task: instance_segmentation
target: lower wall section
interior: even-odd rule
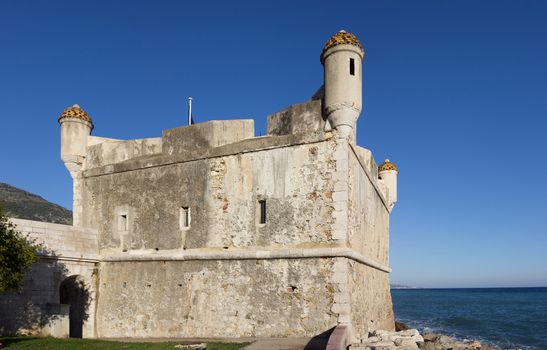
[[[65,261],[51,257],[42,257],[25,276],[20,293],[6,293],[0,295],[0,335],[49,335],[57,337],[94,337],[95,294],[94,263],[87,262]],[[71,282],[78,280],[77,284]]]
[[[272,337],[315,336],[337,325],[337,316],[331,312],[333,297],[332,269],[334,258],[311,258],[303,259],[197,261],[175,261],[107,262],[101,263],[97,311],[97,336],[104,337]]]
[[[351,290],[351,302],[352,336],[356,339],[363,339],[368,337],[368,332],[375,330],[394,330],[394,318],[389,281],[389,274],[362,264],[351,261],[349,263],[349,282]]]

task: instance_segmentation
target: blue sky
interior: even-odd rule
[[[196,121],[254,117],[257,134],[264,133],[266,116],[289,105],[307,100],[322,83],[322,68],[318,58],[325,41],[341,28],[358,35],[366,50],[364,69],[364,111],[358,123],[358,143],[372,150],[378,162],[388,157],[399,166],[399,201],[391,217],[391,248],[392,282],[427,287],[547,286],[547,3],[538,1],[278,1],[266,3],[229,1],[210,2],[154,1],[31,1],[0,1],[0,180],[38,194],[65,207],[71,208],[71,180],[60,159],[58,116],[66,106],[78,103],[93,117],[96,135],[117,138],[160,137],[161,130],[182,125],[186,114],[186,97],[193,96]]]

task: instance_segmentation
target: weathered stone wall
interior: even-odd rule
[[[90,140],[97,142],[87,148],[86,164],[86,168],[93,168],[109,164],[112,164],[139,157],[147,155],[157,154],[162,152],[162,138],[149,138],[130,140],[111,140],[107,139],[101,140],[93,136],[89,136]]]
[[[378,188],[370,168],[375,163],[371,157],[366,163],[362,152],[355,152],[351,150],[349,154],[349,191],[348,214],[349,219],[348,232],[348,238],[349,246],[363,255],[385,266],[389,265],[388,253],[389,243],[389,211],[382,193]],[[351,314],[353,337],[357,339],[362,339],[367,337],[369,331],[380,329],[391,330],[395,327],[389,283],[389,273],[352,261],[349,261],[349,282],[351,290]]]
[[[353,139],[340,138],[337,130],[327,131],[320,100],[290,107],[269,117],[269,136],[253,138],[253,121],[214,121],[164,131],[162,138],[129,141],[99,140],[89,147],[84,169],[75,176],[75,223],[83,230],[97,234],[100,265],[98,272],[97,335],[101,337],[177,337],[314,336],[340,324],[352,323],[354,339],[365,337],[368,330],[393,328],[393,314],[389,291],[388,262],[388,211],[383,194],[377,183],[377,167],[370,152],[353,144]],[[267,223],[259,223],[261,200],[266,202]]]
[[[325,129],[325,121],[322,115],[322,107],[321,100],[312,100],[300,104],[292,105],[285,109],[268,116],[268,135],[276,135],[299,134],[303,133],[307,134],[318,133],[323,133]]]
[[[348,241],[351,248],[368,257],[375,260],[384,265],[388,265],[389,231],[389,210],[386,204],[386,200],[377,187],[377,181],[363,164],[355,153],[350,151],[349,168],[349,193],[348,216],[349,220],[348,231]]]
[[[66,225],[13,218],[9,220],[16,225],[16,230],[20,232],[24,235],[28,235],[32,239],[36,239],[37,242],[44,246],[46,255],[52,255],[59,257],[93,259],[98,259],[98,238],[95,230],[88,230],[78,229],[70,225]]]
[[[394,330],[394,317],[389,282],[389,274],[385,272],[351,261],[349,272],[349,283],[351,287],[352,321],[352,330],[354,339],[362,339],[367,338],[369,332],[375,330]]]
[[[95,293],[95,266],[98,258],[97,237],[92,231],[77,230],[72,226],[18,219],[10,219],[13,223],[17,225],[16,229],[44,246],[45,250],[40,253],[40,259],[25,276],[21,293],[9,293],[0,295],[0,334],[8,335],[19,334],[35,334],[61,336],[68,336],[67,323],[68,319],[67,308],[60,305],[59,287],[64,280],[71,276],[80,276],[85,283],[87,290],[87,307],[85,311],[85,322],[83,328],[83,337],[94,337]]]
[[[329,241],[331,237],[333,183],[331,179],[335,168],[332,158],[332,144],[328,142],[312,143],[195,160],[86,177],[83,194],[84,210],[84,227],[98,230],[101,252],[152,249],[188,249],[204,247],[224,247],[261,246]],[[259,224],[258,200],[266,200],[267,212],[267,224]],[[189,228],[181,227],[180,216],[182,207],[191,209],[191,223]],[[127,220],[127,229],[119,228],[122,214]]]
[[[213,120],[202,123],[179,127],[163,131],[162,142],[162,147],[163,153],[170,155],[183,153],[185,152],[199,150],[206,150],[217,147],[234,143],[242,140],[254,138],[254,120]]]
[[[329,312],[333,297],[332,270],[333,259],[314,259],[233,260],[221,261],[119,262],[101,264],[99,293],[100,297],[97,313],[98,337],[228,337],[313,336],[329,329],[337,324],[337,317]]]

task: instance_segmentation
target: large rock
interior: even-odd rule
[[[422,335],[424,336],[423,337],[425,342],[432,342],[436,341],[439,336],[438,334],[432,333],[426,333]]]
[[[395,321],[395,330],[398,331],[402,331],[410,329],[410,327],[404,323],[403,322]]]
[[[371,350],[410,350],[414,349],[429,350],[494,350],[486,347],[481,347],[481,343],[477,341],[458,341],[451,337],[444,335],[432,333],[427,333],[422,336],[416,329],[408,329],[394,332],[388,331],[378,330],[371,332],[368,338],[364,340],[362,344],[358,344],[362,349]]]

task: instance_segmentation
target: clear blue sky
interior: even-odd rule
[[[196,121],[248,117],[256,119],[256,133],[264,133],[266,115],[307,98],[322,84],[322,70],[318,57],[327,38],[343,28],[358,35],[366,50],[364,70],[364,111],[358,123],[358,143],[372,150],[378,162],[388,157],[399,166],[399,201],[391,217],[391,248],[392,282],[423,286],[547,286],[547,3],[542,1],[273,1],[269,3],[217,1],[0,1],[0,180],[38,194],[65,207],[71,208],[71,180],[60,159],[58,116],[66,106],[78,103],[93,117],[96,135],[118,138],[160,137],[161,130],[182,125],[186,111],[186,96],[193,95]]]

